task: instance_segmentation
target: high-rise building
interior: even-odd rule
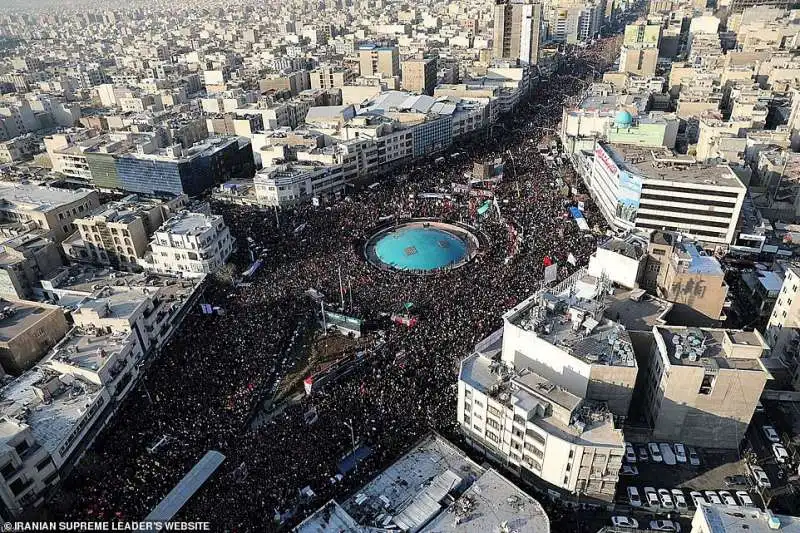
[[[432,96],[436,85],[437,77],[437,62],[435,58],[428,58],[426,59],[411,59],[403,61],[402,66],[402,88],[409,91]]]
[[[538,63],[541,38],[542,8],[541,4],[521,1],[498,0],[494,8],[493,54],[496,59],[516,59],[523,63],[534,65]]]
[[[359,53],[360,75],[365,76],[380,74],[391,77],[400,75],[400,71],[399,50],[397,46],[379,46],[372,44],[370,45],[363,45],[359,47]]]

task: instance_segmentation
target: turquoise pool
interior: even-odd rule
[[[467,258],[468,251],[466,242],[456,235],[434,227],[429,227],[409,226],[411,227],[400,227],[381,236],[375,244],[375,254],[382,263],[400,270],[409,270],[430,271],[457,264],[463,261]]]

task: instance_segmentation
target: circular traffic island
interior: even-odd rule
[[[460,267],[474,258],[479,248],[479,242],[477,238],[467,226],[427,220],[412,220],[404,223],[384,228],[373,234],[367,241],[365,247],[365,257],[372,265],[382,268],[423,275]]]

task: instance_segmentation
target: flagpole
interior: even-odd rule
[[[348,292],[349,296],[350,312],[352,312],[353,308],[352,293],[351,280],[349,276],[348,277]]]
[[[343,288],[341,271],[341,267],[339,264],[338,271],[338,277],[339,281],[340,295],[341,309],[344,310],[344,305]]]

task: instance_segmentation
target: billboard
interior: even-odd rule
[[[634,222],[639,207],[642,185],[642,177],[620,169],[618,176],[618,187],[616,216],[619,218],[629,222]]]

